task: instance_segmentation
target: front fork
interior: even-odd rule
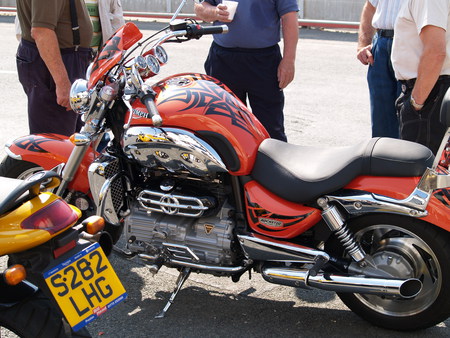
[[[90,140],[84,140],[85,136],[82,134],[74,134],[74,139],[75,147],[71,153],[69,158],[61,174],[62,180],[60,185],[56,193],[57,195],[62,197],[68,186],[68,185],[73,179],[90,145]]]

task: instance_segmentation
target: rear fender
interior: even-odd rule
[[[22,160],[37,164],[46,170],[50,170],[61,163],[66,163],[74,147],[75,147],[66,136],[55,134],[32,134],[15,139],[13,142],[6,145],[6,151],[9,156],[17,160]],[[69,184],[69,189],[79,191],[87,194],[89,191],[89,184],[87,174],[89,165],[93,162],[97,153],[90,147],[73,179]]]
[[[38,290],[38,288],[32,284],[26,281],[23,281],[18,284],[13,286],[6,284],[3,277],[3,272],[0,276],[0,309],[5,308],[11,307],[25,299],[30,297],[34,295]]]
[[[421,178],[422,177],[384,177],[362,176],[354,180],[344,188],[347,189],[360,190],[394,198],[400,200],[407,198],[414,190],[417,186]],[[449,232],[450,232],[450,224],[449,220],[450,212],[450,188],[445,188],[434,191],[426,209],[428,213],[427,216],[419,218],[437,226]]]

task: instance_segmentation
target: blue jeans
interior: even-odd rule
[[[372,137],[386,137],[399,138],[399,125],[396,113],[395,101],[399,96],[401,92],[401,86],[400,82],[396,80],[394,71],[390,60],[393,38],[382,37],[377,33],[374,37],[372,43],[372,53],[374,57],[374,64],[369,66],[367,77],[369,87],[371,110],[372,132]]]

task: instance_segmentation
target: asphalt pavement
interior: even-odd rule
[[[93,336],[114,337],[352,337],[450,337],[450,319],[426,331],[403,333],[381,329],[366,322],[347,309],[334,293],[316,290],[310,291],[266,283],[258,274],[244,275],[239,283],[233,283],[230,279],[196,274],[189,278],[164,319],[154,319],[155,315],[163,308],[175,285],[177,271],[164,268],[153,278],[147,268],[134,260],[126,260],[113,255],[111,261],[128,293],[128,299],[105,314],[88,327]],[[352,32],[334,32],[302,28],[298,45],[295,81],[285,90],[286,98],[285,118],[288,138],[290,143],[328,147],[350,145],[370,138],[369,96],[366,81],[366,68],[355,59],[356,34]],[[18,81],[15,65],[15,54],[17,43],[11,18],[0,17],[0,94],[0,146],[14,138],[28,133],[26,110],[26,98]],[[175,73],[190,72],[203,72],[203,64],[212,38],[207,36],[199,40],[180,44],[166,45],[170,60],[154,81]],[[145,22],[139,24],[145,36],[160,28],[162,24]]]

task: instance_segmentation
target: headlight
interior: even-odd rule
[[[88,81],[83,79],[78,79],[72,84],[70,92],[70,104],[73,111],[79,114],[83,114],[89,110],[90,95],[88,89]]]

